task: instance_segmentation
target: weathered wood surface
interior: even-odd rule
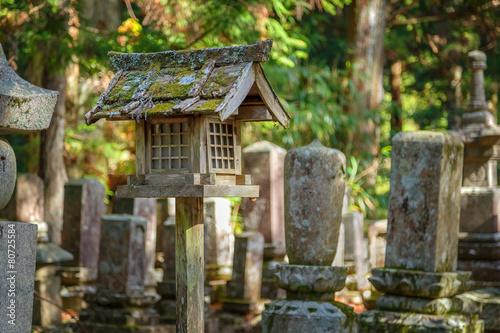
[[[140,122],[136,122],[136,175],[144,175],[146,172],[146,143],[145,132],[146,134],[145,125],[145,121],[143,120],[138,121]]]
[[[203,216],[203,198],[176,198],[176,309],[177,313],[176,317],[176,331],[179,333],[202,333],[204,329],[204,239]]]
[[[146,197],[163,198],[174,197],[178,198],[195,197],[244,197],[255,198],[259,196],[259,186],[253,185],[238,185],[234,186],[230,185],[125,185],[118,187],[116,194],[118,197],[131,198],[138,197],[148,198]]]
[[[128,185],[140,186],[149,185],[155,186],[162,185],[238,185],[252,185],[252,179],[251,175],[218,175],[214,173],[177,173],[173,174],[161,173],[135,176],[137,175],[128,175]]]
[[[277,119],[280,124],[286,128],[289,125],[290,117],[286,112],[273,89],[272,88],[267,79],[260,64],[256,64],[255,67],[256,72],[255,77],[255,81],[259,90],[261,96],[268,109]]]
[[[248,62],[268,62],[273,40],[268,40],[251,45],[247,45],[217,48],[210,48],[206,49],[180,52],[178,51],[169,51],[153,53],[127,53],[109,52],[110,60],[112,67],[116,70],[122,69],[127,71],[132,70],[145,70],[155,63],[160,63],[165,67],[174,67],[181,66],[200,67],[206,62],[210,60],[214,60],[218,66]]]

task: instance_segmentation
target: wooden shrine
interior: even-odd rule
[[[118,195],[125,197],[210,197],[229,196],[258,197],[258,186],[252,186],[250,176],[241,174],[241,122],[256,121],[276,121],[286,127],[290,119],[267,80],[260,64],[268,60],[273,40],[268,40],[253,45],[218,48],[181,52],[172,51],[144,54],[111,53],[111,63],[118,72],[103,95],[99,99],[96,106],[85,116],[88,125],[102,118],[109,120],[136,119],[136,175],[129,176],[128,185],[118,188]]]
[[[128,184],[118,188],[117,197],[176,197],[176,331],[182,333],[204,332],[203,304],[204,268],[203,197],[259,197],[259,186],[251,185],[251,177],[241,173],[241,123],[252,121],[276,121],[286,128],[290,119],[266,78],[260,63],[268,60],[273,40],[267,40],[256,44],[180,52],[174,51],[140,54],[110,53],[111,63],[117,73],[95,107],[86,115],[86,124],[91,124],[103,118],[109,120],[136,120],[136,174],[128,177]]]

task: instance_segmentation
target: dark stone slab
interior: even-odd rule
[[[477,315],[434,315],[403,312],[388,312],[375,310],[364,312],[360,315],[360,332],[369,333],[381,333],[385,332],[398,333],[414,332],[417,333],[454,333],[458,332],[469,333],[479,333],[483,332],[483,322],[478,319]]]
[[[145,236],[147,224],[146,218],[123,214],[124,215],[106,215],[102,217],[101,229],[101,245],[99,261],[99,271],[97,280],[97,284],[113,294],[122,294],[135,297],[141,297],[144,291],[145,285]]]
[[[62,240],[61,246],[73,254],[75,259],[62,263],[63,266],[72,267],[84,267],[86,274],[81,276],[81,280],[88,281],[95,280],[97,276],[97,268],[99,257],[99,249],[101,230],[101,218],[105,212],[105,205],[104,201],[105,191],[104,187],[97,179],[70,179],[65,186]]]

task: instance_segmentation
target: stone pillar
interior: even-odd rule
[[[0,323],[2,332],[8,333],[31,332],[32,324],[33,295],[36,260],[36,250],[37,226],[29,223],[5,221],[0,221],[0,254],[0,268],[1,294],[0,299]]]
[[[4,209],[0,211],[0,218],[4,218],[8,220],[24,222],[40,221],[44,221],[44,184],[41,178],[34,174],[23,173],[18,175],[14,192],[12,198]]]
[[[176,281],[175,258],[175,216],[170,216],[163,224],[163,229],[162,233],[163,237],[162,248],[164,261],[162,265],[163,271],[163,280],[157,284],[157,293],[162,297],[158,304],[158,310],[160,314],[162,323],[175,325],[176,317]]]
[[[220,280],[228,280],[231,278],[234,244],[233,228],[231,220],[231,204],[230,200],[222,198],[204,198],[204,233],[205,255],[205,272],[207,281]]]
[[[284,214],[284,195],[283,168],[286,150],[268,141],[259,141],[243,149],[244,172],[251,174],[253,183],[260,186],[260,197],[253,201],[243,197],[241,213],[246,231],[257,231],[263,234],[265,242],[262,284],[261,289],[261,297],[269,299],[285,298],[285,292],[277,286],[274,280],[275,268],[277,264],[283,262],[285,251]]]
[[[380,220],[368,226],[368,239],[370,267],[373,268],[379,268],[385,266],[385,256],[387,229],[387,220]]]
[[[119,330],[124,333],[141,332],[157,332],[155,327],[159,322],[159,315],[153,307],[160,297],[155,293],[145,293],[145,277],[146,273],[145,252],[147,220],[142,217],[123,214],[124,215],[106,215],[102,217],[101,230],[101,244],[99,260],[99,271],[97,281],[97,289],[95,293],[87,292],[84,298],[90,306],[80,313],[80,319],[87,330],[94,333],[107,332],[111,329]]]
[[[441,332],[454,332],[458,330],[472,332],[482,329],[482,323],[476,316],[450,314],[462,311],[459,303],[454,296],[466,290],[471,273],[456,271],[460,206],[460,190],[463,161],[463,145],[458,138],[447,134],[421,131],[419,132],[401,132],[393,138],[391,162],[391,185],[389,197],[388,225],[385,267],[373,269],[370,280],[377,290],[387,294],[378,298],[377,303],[378,310],[362,313],[360,331],[365,332],[378,332],[382,330],[390,332],[418,331],[431,328]]]
[[[43,222],[35,222],[38,226],[38,230],[36,262],[35,289],[35,297],[33,305],[33,325],[47,327],[58,325],[62,323],[62,313],[61,309],[63,308],[62,299],[60,294],[61,290],[61,280],[60,276],[56,270],[56,264],[73,259],[73,255],[56,244],[49,242],[48,229],[47,223]]]
[[[488,287],[469,293],[464,294],[462,298],[470,308],[475,308],[484,321],[486,330],[500,331],[500,322],[498,318],[500,310],[500,190],[498,186],[497,171],[497,164],[500,157],[500,147],[497,143],[500,138],[500,128],[495,122],[485,98],[483,72],[486,67],[486,55],[479,50],[468,53],[470,69],[472,73],[470,101],[467,109],[468,113],[463,116],[461,129],[453,133],[461,138],[465,144],[464,155],[464,176],[461,193],[460,237],[458,255],[458,269],[472,271],[472,276],[475,288]]]
[[[63,220],[62,241],[61,247],[73,254],[74,259],[63,263],[63,284],[74,285],[92,283],[97,277],[97,267],[99,255],[99,249],[101,226],[100,228],[101,218],[105,212],[105,205],[104,201],[105,191],[104,187],[97,179],[70,179],[65,186],[65,194]]]
[[[364,289],[367,285],[367,281],[365,276],[368,272],[367,257],[368,257],[363,230],[364,226],[364,218],[362,213],[358,212],[349,212],[343,214],[342,218],[343,224],[345,227],[345,242],[344,259],[347,265],[353,268],[354,274],[356,275],[357,287],[358,291]]]
[[[154,275],[156,251],[156,233],[157,213],[156,209],[157,199],[153,198],[119,198],[117,197],[114,199],[113,214],[127,214],[144,217],[147,221],[146,240],[146,286],[150,286],[155,285]]]
[[[357,332],[357,320],[351,308],[334,301],[334,293],[344,288],[347,271],[346,267],[331,267],[336,254],[342,214],[342,205],[345,188],[345,156],[337,150],[325,148],[316,140],[308,146],[290,150],[285,158],[285,224],[286,248],[290,263],[277,266],[277,277],[278,285],[287,291],[287,299],[274,301],[267,305],[262,315],[262,327],[264,333],[309,332]]]
[[[15,188],[16,182],[17,166],[15,154],[12,148],[6,140],[0,137],[0,182],[3,187],[0,193],[0,210],[4,208],[11,199],[13,193]],[[3,50],[1,54],[3,55]],[[1,45],[0,48],[1,51]]]
[[[235,242],[232,279],[227,283],[226,297],[223,301],[223,310],[229,312],[234,312],[246,314],[249,313],[259,313],[263,310],[263,305],[260,300],[261,298],[261,286],[264,244],[264,239],[263,235],[255,231],[248,231],[235,236]]]

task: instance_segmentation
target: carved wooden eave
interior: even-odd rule
[[[217,115],[222,122],[232,115],[239,121],[278,121],[284,128],[288,126],[290,118],[267,80],[260,63],[268,60],[273,40],[267,40],[256,44],[232,47],[214,48],[182,52],[170,51],[155,53],[130,53],[126,54],[110,52],[111,65],[117,72],[107,89],[100,97],[96,105],[86,116],[87,125],[104,118],[110,120],[145,119],[176,117],[188,115]]]
[[[0,134],[21,133],[25,133],[44,130],[49,126],[57,99],[58,92],[40,88],[20,78],[9,65],[0,44]]]

